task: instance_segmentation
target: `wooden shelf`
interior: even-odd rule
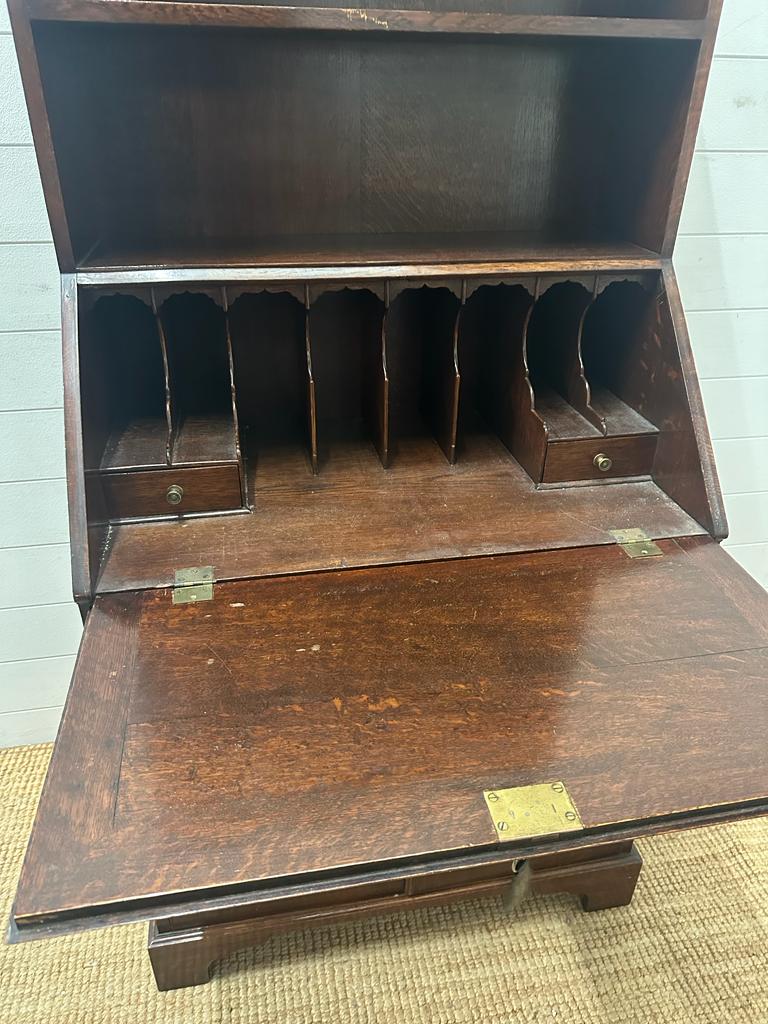
[[[106,444],[100,467],[102,471],[108,471],[165,466],[168,440],[168,424],[163,418],[140,417],[113,431]]]
[[[598,386],[592,386],[591,405],[605,420],[608,426],[609,434],[618,435],[640,435],[658,433],[657,428],[639,413],[624,402],[606,388]]]
[[[479,275],[565,271],[653,270],[660,268],[660,257],[649,250],[628,242],[580,242],[541,238],[512,232],[486,232],[478,233],[384,234],[288,236],[240,241],[170,246],[94,249],[81,264],[78,279],[83,284],[119,283],[122,279],[136,283],[194,280],[285,280]]]
[[[601,438],[603,434],[553,389],[540,387],[536,393],[535,410],[548,426],[550,439],[563,440],[584,440]],[[606,420],[610,436],[633,436],[659,433],[656,427],[606,388],[598,387],[592,389],[591,407]]]
[[[706,23],[703,19],[608,17],[501,13],[497,12],[376,9],[331,7],[261,5],[248,3],[228,3],[168,2],[161,0],[34,0],[29,6],[33,19],[96,22],[104,21],[143,24],[228,26],[291,30],[441,33],[493,35],[698,40],[702,38]]]
[[[574,408],[552,388],[539,387],[536,392],[535,410],[547,425],[550,437],[554,439],[597,439],[601,437],[601,433],[594,425],[590,423]]]
[[[178,427],[174,440],[172,462],[176,466],[236,461],[236,444],[234,422],[231,416],[221,415],[194,415],[186,416]]]

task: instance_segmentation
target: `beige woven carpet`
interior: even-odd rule
[[[640,844],[645,865],[632,907],[584,915],[571,897],[532,898],[513,916],[506,915],[495,898],[284,936],[215,965],[209,985],[168,993],[156,992],[144,947],[146,926],[130,926],[2,948],[0,952],[0,1023],[7,1024],[129,1024],[149,1022],[196,1024],[255,1022],[262,1024],[509,1024],[582,1024],[768,1023],[768,821],[760,820],[653,839]],[[48,745],[0,751],[0,890],[4,920],[7,916],[50,750]]]

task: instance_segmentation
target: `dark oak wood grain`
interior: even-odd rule
[[[84,917],[114,900],[156,906],[197,890],[265,884],[267,880],[494,845],[495,835],[481,790],[562,777],[578,807],[589,838],[628,828],[638,835],[657,818],[700,820],[738,803],[745,814],[766,801],[765,672],[768,661],[768,597],[744,607],[744,572],[712,543],[691,553],[666,540],[661,558],[631,559],[615,547],[217,585],[213,602],[174,606],[166,590],[99,598],[87,624],[84,645],[16,903],[16,926],[32,928],[39,917]]]
[[[77,337],[82,367],[80,386],[84,421],[86,425],[84,460],[87,469],[113,469],[165,465],[169,460],[172,431],[172,422],[164,340],[152,309],[153,298],[149,289],[142,294],[89,295],[79,318]]]
[[[307,448],[313,472],[323,474],[352,455],[367,463],[366,435],[373,441],[385,468],[397,460],[398,435],[432,434],[450,461],[468,458],[463,434],[484,426],[497,434],[535,481],[616,479],[647,474],[661,423],[663,456],[654,464],[663,483],[710,529],[718,512],[716,490],[704,486],[694,439],[689,359],[676,334],[679,318],[664,313],[667,294],[653,275],[571,275],[561,273],[509,278],[473,278],[304,284],[304,310],[290,283],[276,281],[259,294],[246,291],[259,286],[242,281],[228,289],[238,296],[230,311],[225,289],[202,288],[195,294],[176,292],[177,285],[148,290],[154,305],[159,291],[165,296],[162,308],[180,308],[184,316],[170,333],[158,319],[160,345],[139,285],[127,295],[107,293],[89,305],[111,329],[85,330],[88,464],[108,469],[138,469],[162,464],[162,375],[173,429],[166,462],[180,465],[241,459],[238,422],[243,424],[252,500],[259,509],[261,485],[272,486],[275,452],[286,461],[286,482],[303,477],[303,463],[289,453],[297,439]],[[582,462],[589,442],[612,439],[592,452],[592,459],[608,446],[623,454],[607,477]],[[183,325],[196,308],[212,319],[198,323],[192,336]],[[549,444],[588,442],[555,452],[544,475]],[[358,502],[356,492],[348,492],[349,513]],[[341,478],[326,475],[324,485],[336,487]],[[186,375],[178,369],[181,354],[188,368]],[[167,354],[165,375],[159,351]]]
[[[506,449],[487,432],[464,433],[460,460],[451,468],[436,442],[426,435],[400,439],[392,467],[385,471],[372,444],[336,443],[319,476],[314,478],[303,442],[273,445],[263,451],[251,471],[248,490],[254,504],[254,514],[233,519],[206,518],[180,530],[175,523],[114,525],[98,583],[99,592],[170,585],[176,569],[193,564],[213,564],[218,580],[382,564],[613,543],[609,530],[630,527],[642,528],[652,537],[696,535],[705,531],[651,482],[613,484],[609,487],[539,490]]]
[[[122,427],[117,429],[108,437],[101,461],[101,468],[105,470],[115,470],[143,467],[165,467],[167,463],[168,425],[164,417],[137,417],[130,420]]]
[[[151,266],[153,247],[182,253],[181,264],[214,265],[220,251],[227,266],[239,251],[265,253],[272,264],[364,262],[360,254],[390,247],[394,263],[407,258],[407,248],[442,250],[467,236],[467,245],[515,246],[514,236],[540,238],[551,244],[632,243],[646,178],[669,129],[669,96],[686,103],[698,48],[693,41],[551,37],[491,37],[402,34],[396,39],[369,33],[240,32],[216,28],[39,21],[34,30],[76,260],[124,266],[129,251],[134,265]],[[634,81],[656,74],[664,87],[637,93]],[[628,115],[639,127],[631,135],[612,130]],[[438,163],[441,188],[424,189]],[[122,131],[111,131],[110,120],[119,108]],[[660,251],[660,239],[644,238],[647,250]],[[302,158],[292,155],[293,139],[302,139]],[[76,125],[68,130],[73,105],[81,111]],[[219,103],[219,96],[238,96],[238,103]],[[145,74],[134,75],[137,59]],[[531,130],[544,117],[543,130]]]
[[[196,2],[189,0],[179,3],[154,0],[150,5],[121,0],[42,0],[29,0],[28,8],[35,17],[58,20],[123,22],[137,24],[202,25],[338,31],[406,32],[439,32],[485,34],[534,35],[701,39],[707,24],[702,18],[689,16],[682,4],[673,9],[673,17],[642,16],[642,10],[609,18],[604,11],[597,18],[588,7],[585,14],[573,14],[573,9],[566,7],[562,14],[549,12],[563,6],[551,2],[545,10],[521,13],[494,10],[491,3],[486,11],[439,10],[440,3],[434,4],[432,10],[410,9],[407,0],[394,8],[375,8],[366,3],[356,9],[323,3],[307,6],[299,4]],[[614,4],[613,11],[622,9]]]
[[[557,246],[578,240],[629,239],[669,256],[689,165],[720,10],[718,3],[650,3],[489,4],[486,10],[445,9],[438,0],[430,9],[379,9],[212,3],[125,2],[118,0],[30,0],[14,3],[13,19],[62,269],[94,259],[97,266],[126,266],[108,253],[134,250],[133,267],[153,265],[152,247],[188,248],[170,264],[214,266],[221,238],[235,263],[238,243],[262,235],[268,251],[285,242],[293,259],[293,236],[303,233],[335,235],[417,232],[479,232],[484,226],[551,234]],[[410,147],[407,131],[440,133],[448,118],[461,121],[465,104],[473,104],[472,131],[426,143],[424,154],[452,144],[451,158],[442,160],[444,206],[422,193],[420,224],[396,196],[391,171],[405,191],[421,176],[419,147]],[[506,130],[479,121],[484,105],[473,102],[475,52],[495,104],[494,118],[509,118]],[[299,162],[284,158],[282,138],[300,137],[324,170],[311,179]],[[417,89],[421,75],[441,76],[441,62],[452,69],[440,92],[441,104],[426,112],[430,91]],[[239,127],[245,101],[263,122],[258,151]],[[539,106],[561,112],[556,147],[546,143],[556,128],[538,120]],[[492,167],[500,160],[510,168],[514,189],[503,196]],[[208,108],[208,95],[237,94],[241,102]],[[491,151],[520,131],[527,141],[506,153]],[[390,139],[377,161],[367,146],[379,136]],[[139,138],[152,139],[153,161],[141,160]],[[278,104],[254,102],[266,89],[277,88]],[[392,117],[399,98],[411,106],[409,119]],[[488,159],[465,164],[475,148],[475,134]],[[335,105],[330,117],[316,116],[314,101]],[[631,135],[611,131],[616,118],[634,126]],[[294,68],[289,88],[277,78],[287,62]],[[447,184],[458,176],[472,186],[447,193]],[[325,89],[317,76],[329,74],[342,86]],[[119,108],[122,130],[115,134],[108,119]],[[281,202],[296,172],[293,204]],[[222,149],[246,148],[240,158],[226,158]],[[70,131],[67,112],[76,106],[80,115]],[[272,194],[265,203],[259,190],[262,177]],[[183,128],[190,116],[197,125],[193,136]],[[145,75],[130,73],[140,56]],[[209,60],[195,59],[195,47],[202,47]],[[258,231],[244,230],[255,213]],[[514,88],[519,66],[525,89]]]
[[[367,258],[357,239],[355,248],[333,251],[333,247],[321,249],[314,264],[284,254],[285,263],[274,262],[275,251],[262,252],[260,245],[219,246],[207,255],[203,266],[192,248],[119,254],[130,263],[78,269],[77,282],[85,287],[115,286],[132,288],[143,285],[232,284],[261,284],[274,287],[275,283],[303,290],[303,282],[343,282],[367,280],[433,279],[444,277],[451,279],[521,276],[550,272],[569,273],[621,272],[633,275],[661,270],[662,261],[658,255],[629,244],[579,244],[507,237],[507,245],[501,245],[487,233],[473,245],[464,237],[446,236],[432,237],[426,247],[424,238],[403,235],[399,240],[404,248],[401,262],[392,262],[397,253],[377,239]],[[135,265],[143,255],[148,264]]]
[[[317,426],[320,468],[332,456],[331,449],[337,442],[367,436],[380,451],[389,447],[383,440],[384,403],[382,338],[384,307],[380,299],[367,289],[344,290],[340,291],[326,291],[311,304],[309,314],[309,339],[317,406]]]

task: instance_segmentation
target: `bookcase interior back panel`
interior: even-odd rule
[[[391,254],[507,251],[530,238],[553,244],[632,243],[659,251],[666,221],[670,165],[656,161],[679,145],[699,47],[693,40],[495,37],[248,30],[179,26],[42,23],[34,28],[50,122],[76,258],[87,265],[232,265],[245,250],[248,259],[285,265],[374,261],[384,249]]]

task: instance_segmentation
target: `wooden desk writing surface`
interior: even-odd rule
[[[616,546],[217,584],[213,601],[176,605],[169,590],[98,597],[93,611],[15,910],[20,931],[41,915],[76,926],[101,913],[120,921],[122,902],[150,917],[204,889],[223,894],[296,876],[360,871],[375,865],[495,846],[493,826],[482,797],[483,790],[564,779],[587,831],[580,841],[636,835],[668,818],[671,826],[717,819],[735,804],[752,804],[755,814],[766,805],[768,599],[711,541],[662,542],[660,556],[633,560]]]

